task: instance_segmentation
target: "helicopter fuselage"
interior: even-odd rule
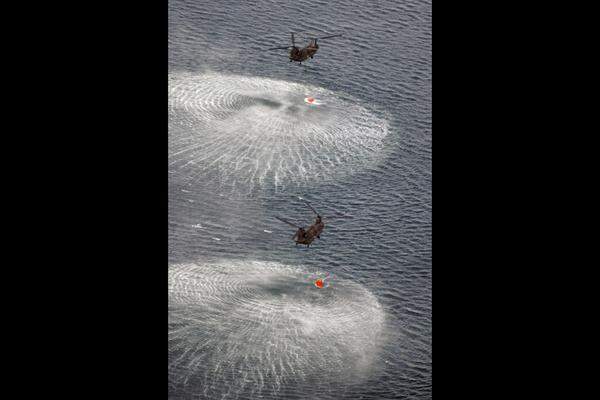
[[[340,214],[328,217],[323,217],[312,207],[308,201],[298,196],[298,198],[306,204],[316,216],[314,223],[307,228],[305,228],[295,223],[281,217],[275,216],[278,220],[296,228],[297,230],[292,238],[295,241],[296,245],[301,244],[306,245],[308,248],[312,242],[317,238],[319,238],[324,229],[325,225],[323,221],[326,218],[340,218],[349,217],[346,215]]]
[[[317,41],[321,39],[326,39],[335,37],[342,36],[342,34],[338,34],[325,36],[321,37],[315,37],[310,40],[307,46],[301,48],[295,45],[294,33],[292,31],[291,36],[291,46],[281,46],[269,48],[271,50],[285,49],[289,50],[289,58],[290,62],[295,61],[300,63],[310,58],[312,59],[318,50],[319,46]]]
[[[291,63],[291,61],[301,62],[313,57],[319,49],[318,45],[309,44],[309,45],[301,49],[295,46],[290,50],[289,58]]]
[[[303,244],[309,246],[313,242],[315,238],[319,238],[325,226],[323,222],[319,222],[313,224],[306,229],[299,229],[294,237],[296,244]]]

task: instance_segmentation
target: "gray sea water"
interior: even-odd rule
[[[169,0],[169,397],[173,399],[431,399],[432,164],[431,105],[431,1],[238,1]],[[325,217],[343,213],[353,218],[326,220],[325,232],[309,248],[293,245],[293,228],[273,218],[277,215],[307,226],[315,217],[299,197],[306,199]],[[285,50],[265,51],[269,47],[289,45],[291,31],[297,32],[296,44],[305,44],[309,37],[342,32],[343,37],[319,41],[320,48],[314,59],[300,65],[288,61]],[[318,276],[325,279],[326,287],[320,290],[313,283]],[[313,97],[318,104],[307,104],[306,97]]]

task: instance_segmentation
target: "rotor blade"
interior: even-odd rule
[[[331,35],[322,37],[318,37],[314,39],[325,39],[329,38],[342,36],[342,34],[334,34],[336,35]]]
[[[300,198],[301,200],[305,202],[305,204],[316,214],[314,215],[319,215],[319,213],[311,206],[309,202],[302,198]]]
[[[295,227],[299,229],[301,228],[301,227],[297,225],[282,218],[275,216],[275,218],[285,223]]]
[[[292,47],[290,46],[284,46],[280,47],[276,47],[267,49],[268,50],[283,49],[288,49]]]

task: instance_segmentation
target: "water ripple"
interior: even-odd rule
[[[301,393],[303,387],[325,387],[333,382],[355,383],[368,378],[371,367],[383,343],[384,313],[378,301],[366,288],[350,280],[334,277],[335,284],[320,290],[313,285],[314,278],[320,275],[304,269],[271,262],[224,261],[213,263],[171,265],[169,269],[169,314],[170,368],[174,385],[184,385],[191,378],[201,381],[205,396],[212,397],[214,391],[222,392],[224,386],[238,397],[281,396],[282,387]]]
[[[384,139],[388,131],[387,122],[371,113],[356,100],[319,87],[263,78],[213,74],[178,73],[170,75],[169,96],[170,145],[169,154],[170,170],[177,174],[191,174],[205,178],[208,170],[221,186],[242,186],[246,188],[269,183],[279,186],[298,181],[308,182],[348,174],[377,160]],[[312,105],[304,101],[308,97],[316,98],[318,105]]]

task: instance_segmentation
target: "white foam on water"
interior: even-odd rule
[[[214,263],[182,264],[171,265],[169,269],[169,316],[170,368],[178,372],[173,374],[183,381],[193,378],[196,383],[200,380],[207,396],[211,388],[228,387],[235,393],[250,391],[251,397],[277,393],[281,386],[299,386],[310,381],[325,385],[335,382],[354,383],[367,376],[382,345],[385,315],[377,299],[363,286],[350,280],[338,278],[327,288],[317,289],[311,279],[312,274],[305,269],[271,262],[223,261]]]
[[[383,140],[389,131],[387,121],[361,106],[359,101],[323,88],[291,82],[263,78],[211,73],[196,75],[189,73],[171,73],[169,77],[169,151],[170,172],[175,175],[202,177],[203,182],[211,179],[220,185],[246,188],[267,185],[283,186],[289,183],[310,182],[316,179],[327,179],[354,172],[379,159]],[[314,107],[306,102],[306,93],[310,93],[321,105]]]

